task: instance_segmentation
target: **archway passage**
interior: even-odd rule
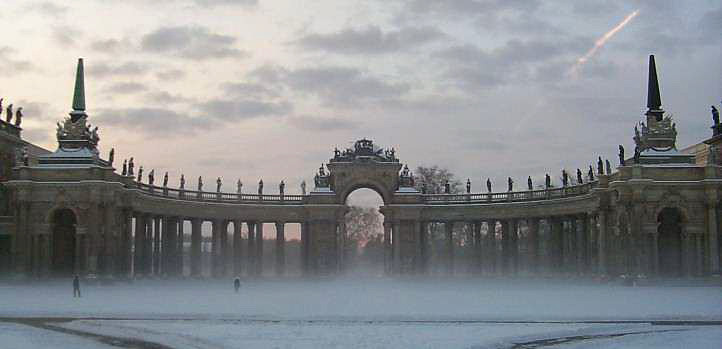
[[[673,277],[680,276],[682,268],[682,240],[681,236],[682,218],[680,211],[675,208],[665,208],[658,214],[658,245],[659,273],[663,276]]]
[[[345,237],[343,241],[343,252],[342,263],[344,272],[353,274],[373,277],[382,276],[385,270],[386,256],[383,224],[384,218],[378,208],[383,205],[383,197],[374,189],[360,188],[355,190],[347,196],[346,203],[348,210],[345,217]]]
[[[52,227],[52,239],[53,243],[52,252],[52,268],[53,274],[61,276],[73,274],[75,269],[76,249],[76,226],[77,222],[76,217],[73,211],[69,209],[59,209],[53,214]]]

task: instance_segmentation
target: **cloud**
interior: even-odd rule
[[[214,99],[200,104],[200,110],[202,110],[204,115],[208,115],[209,118],[217,119],[221,121],[235,121],[265,116],[282,116],[288,113],[292,110],[292,105],[287,102],[268,102],[252,100],[218,99]]]
[[[314,131],[330,131],[349,130],[358,128],[360,124],[358,121],[336,117],[323,117],[308,115],[302,115],[298,116],[295,116],[288,119],[289,124],[299,129]]]
[[[712,10],[704,14],[699,23],[699,28],[701,32],[700,39],[704,44],[713,44],[722,45],[722,7],[715,10]]]
[[[528,13],[535,11],[540,5],[540,1],[536,0],[448,0],[444,1],[432,0],[411,0],[406,1],[402,11],[407,13],[416,14],[421,14],[435,16],[462,16],[471,17],[484,14],[495,13],[506,11],[522,11]]]
[[[129,51],[133,49],[133,45],[131,44],[129,39],[124,39],[120,40],[110,38],[112,39],[96,40],[90,43],[89,47],[93,50],[98,52],[107,53],[114,53],[125,52]]]
[[[133,82],[119,82],[111,85],[104,90],[106,93],[119,94],[132,94],[142,92],[148,89],[144,84]]]
[[[78,38],[82,38],[83,34],[80,30],[74,28],[66,25],[52,27],[52,36],[55,41],[62,46],[76,46]]]
[[[211,32],[208,28],[196,26],[179,26],[175,27],[164,27],[147,34],[142,37],[140,46],[143,51],[156,53],[173,54],[181,58],[193,60],[202,60],[218,58],[240,58],[247,57],[250,53],[238,49],[233,46],[236,40],[234,37]]]
[[[409,27],[393,31],[384,32],[377,26],[371,26],[361,29],[347,28],[335,33],[325,34],[307,34],[297,40],[295,44],[304,48],[344,54],[376,54],[396,52],[406,49],[416,47],[444,38],[444,34],[436,28],[428,26],[422,27]]]
[[[237,5],[247,7],[254,7],[258,5],[258,0],[194,0],[192,1],[198,5],[205,6],[229,5]]]
[[[399,98],[411,90],[409,84],[391,82],[374,77],[355,68],[343,67],[316,67],[293,69],[288,69],[276,66],[263,66],[249,73],[249,77],[255,78],[265,84],[278,84],[297,94],[304,95],[313,95],[319,98],[323,103],[333,106],[351,106],[373,101],[377,102]]]
[[[136,76],[146,74],[149,70],[149,66],[144,63],[132,61],[119,64],[102,62],[93,63],[86,62],[86,70],[88,74],[98,77],[121,76]]]
[[[221,88],[230,96],[234,96],[246,98],[277,98],[280,94],[276,91],[261,84],[245,82],[240,83],[224,83]]]
[[[68,11],[68,7],[61,5],[59,5],[49,1],[43,1],[39,2],[34,2],[24,7],[28,11],[35,12],[44,15],[55,17],[59,17],[64,15]]]
[[[186,73],[185,71],[178,69],[166,69],[168,70],[160,71],[155,74],[158,79],[162,81],[167,81],[178,80],[184,77],[185,77]]]
[[[193,117],[186,114],[182,114],[169,109],[159,108],[123,108],[119,109],[100,109],[93,116],[93,121],[103,127],[113,126],[139,132],[148,135],[162,136],[191,135],[200,130],[208,130],[216,125],[216,120],[209,118]]]
[[[19,60],[12,57],[16,51],[14,48],[7,46],[2,46],[0,49],[0,65],[3,69],[0,69],[0,76],[13,76],[19,73],[24,72],[31,71],[37,68],[35,65],[29,61],[23,60]]]
[[[193,99],[189,98],[179,95],[170,93],[166,91],[154,91],[149,93],[144,93],[143,97],[147,101],[154,104],[159,104],[163,105],[185,103],[189,103],[194,101]]]

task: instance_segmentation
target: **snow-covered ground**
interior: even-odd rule
[[[117,337],[136,338],[177,348],[285,348],[376,348],[380,347],[409,348],[506,348],[514,344],[556,339],[558,347],[631,348],[722,347],[722,326],[661,326],[648,323],[590,323],[590,321],[651,320],[722,320],[722,287],[631,287],[565,282],[502,280],[449,281],[338,280],[334,281],[245,281],[239,294],[234,294],[230,281],[143,281],[102,286],[83,285],[83,298],[73,299],[70,282],[0,286],[0,317],[69,317],[82,319],[54,324],[65,328]],[[60,336],[52,331],[3,323],[10,331],[0,331],[0,343],[34,336],[32,331]],[[69,342],[78,338],[63,333],[69,344],[58,347],[86,347]],[[44,347],[29,342],[24,348]]]

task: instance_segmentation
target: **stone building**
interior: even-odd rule
[[[446,232],[443,266],[450,274],[455,271],[454,246],[451,239],[454,227],[467,226],[473,253],[469,270],[480,275],[548,274],[619,275],[624,274],[671,277],[719,274],[719,215],[722,184],[719,150],[719,123],[713,126],[713,137],[704,141],[703,157],[676,149],[676,124],[663,111],[654,61],[650,55],[648,101],[644,121],[635,126],[633,158],[620,154],[620,166],[605,169],[601,159],[581,183],[537,190],[452,194],[429,194],[417,189],[422,187],[400,161],[393,149],[383,149],[366,139],[358,140],[352,149],[335,150],[326,167],[322,166],[314,178],[314,190],[304,195],[244,193],[240,189],[234,193],[198,190],[150,183],[130,163],[117,170],[113,158],[103,159],[98,152],[99,129],[90,127],[85,107],[82,59],[78,65],[72,112],[57,128],[58,149],[50,154],[34,147],[27,161],[18,161],[16,155],[23,147],[33,147],[21,139],[21,129],[3,122],[0,132],[2,169],[0,180],[0,262],[4,271],[32,277],[47,277],[78,273],[120,278],[151,275],[172,276],[201,276],[201,223],[212,222],[211,275],[261,275],[264,249],[263,223],[275,223],[274,270],[281,275],[285,272],[284,227],[289,223],[301,224],[301,266],[306,275],[334,275],[344,270],[346,196],[358,188],[370,188],[383,198],[385,270],[390,275],[423,275],[430,270],[429,226],[440,227]],[[190,221],[190,241],[186,241],[183,226]],[[247,226],[248,239],[241,239],[241,226]]]

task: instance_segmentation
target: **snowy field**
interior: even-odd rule
[[[561,283],[522,281],[448,281],[343,280],[339,281],[245,281],[239,294],[234,294],[230,282],[208,281],[143,281],[110,285],[83,285],[83,298],[73,299],[70,282],[0,286],[0,320],[0,348],[105,348],[109,347],[188,348],[534,348],[722,348],[722,325],[698,326],[697,321],[722,321],[722,287],[630,287],[567,282]]]

